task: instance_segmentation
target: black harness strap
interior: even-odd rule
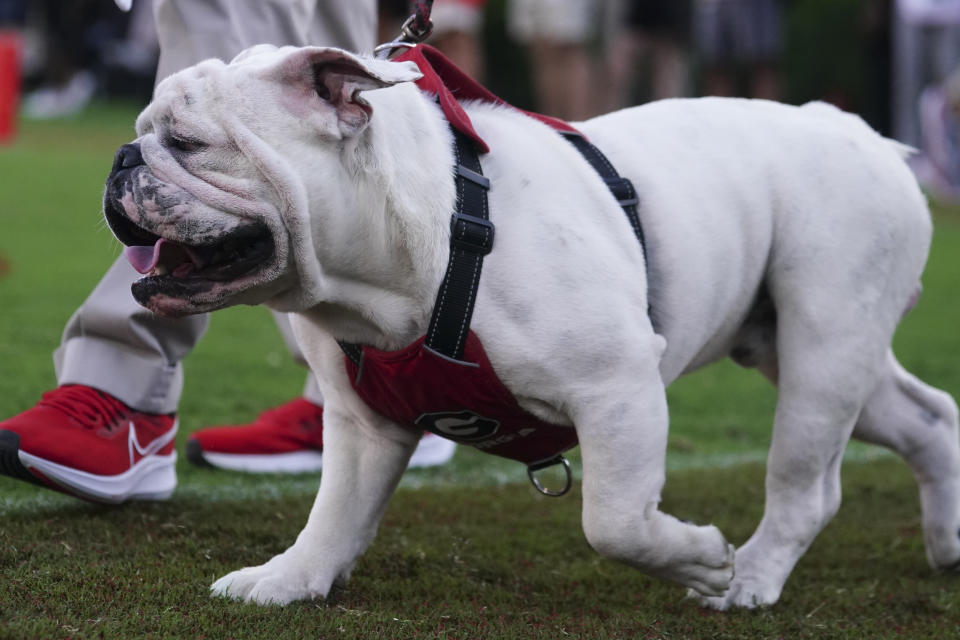
[[[562,132],[563,136],[574,146],[602,178],[624,211],[643,249],[644,258],[646,262],[646,246],[644,234],[637,210],[639,199],[634,187],[629,179],[621,177],[613,166],[600,150],[579,134],[567,132]]]
[[[455,181],[457,194],[456,209],[451,218],[450,256],[446,273],[438,293],[425,342],[427,347],[449,358],[460,360],[473,311],[483,259],[493,248],[495,227],[489,220],[487,192],[490,186],[489,180],[483,176],[479,156],[472,140],[454,129],[456,165]]]

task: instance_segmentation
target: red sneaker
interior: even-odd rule
[[[255,421],[247,425],[211,427],[198,430],[191,435],[186,447],[187,458],[194,464],[238,471],[266,473],[295,473],[317,471],[322,468],[322,407],[301,397],[260,414]],[[455,451],[455,443],[428,433],[421,441],[411,459],[409,467],[435,466],[449,461]]]
[[[92,501],[115,504],[131,499],[160,500],[169,498],[176,485],[174,440],[178,426],[174,415],[147,414],[133,410],[109,394],[83,385],[66,385],[45,393],[35,407],[0,423],[0,473]]]

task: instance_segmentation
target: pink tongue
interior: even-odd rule
[[[162,260],[167,269],[177,276],[182,276],[196,268],[198,269],[204,267],[204,260],[190,247],[159,238],[153,246],[129,246],[124,248],[124,255],[135,269],[142,274],[149,274]]]
[[[152,271],[159,261],[161,248],[167,241],[161,238],[152,246],[128,246],[124,248],[124,255],[135,269],[142,274],[146,274]]]

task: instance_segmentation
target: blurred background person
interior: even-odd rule
[[[128,97],[144,102],[150,97],[159,49],[149,0],[135,0],[129,13],[120,12],[113,3],[100,0],[77,0],[69,2],[54,0],[31,0],[25,13],[26,48],[24,64],[24,82],[29,90],[25,95],[22,107],[24,116],[35,119],[66,117],[82,111],[96,94],[112,97]]]
[[[920,97],[925,88],[942,84],[960,61],[960,0],[895,0],[893,34],[893,134],[899,141],[916,146],[921,144],[919,104]]]
[[[482,37],[483,16],[486,0],[435,0],[432,12],[434,28],[428,43],[438,48],[462,70],[482,84],[484,73],[484,61]]]
[[[939,199],[960,204],[960,66],[943,83],[928,87],[922,93],[919,102],[921,145],[921,155],[913,159],[913,167],[921,184]]]
[[[777,99],[780,95],[778,65],[783,46],[782,8],[780,0],[694,0],[694,28],[696,45],[702,67],[704,94],[722,96],[747,95],[754,98]]]
[[[685,96],[690,94],[689,42],[690,38],[691,0],[614,0],[609,5],[605,18],[609,25],[605,31],[611,35],[604,66],[609,80],[601,92],[603,96],[599,111],[605,112],[646,101]],[[637,86],[642,78],[647,80],[644,87]]]
[[[566,120],[582,120],[594,114],[593,69],[588,44],[596,32],[598,4],[593,0],[508,0],[507,25],[510,35],[525,46],[530,56],[532,80],[535,89],[536,111]]]

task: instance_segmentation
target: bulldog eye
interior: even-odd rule
[[[171,135],[168,141],[168,145],[172,148],[182,152],[189,153],[200,151],[206,148],[207,145],[199,141]]]

